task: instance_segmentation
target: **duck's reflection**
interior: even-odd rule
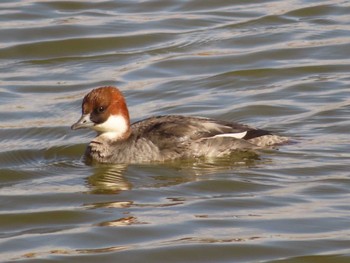
[[[255,167],[257,164],[262,162],[260,156],[257,152],[251,151],[241,151],[233,153],[229,156],[221,157],[207,158],[192,160],[179,160],[169,163],[165,163],[164,166],[181,171],[186,174],[195,176],[200,178],[201,176],[213,174],[221,172],[240,169],[242,168]]]
[[[102,165],[94,166],[94,172],[87,180],[90,190],[91,188],[91,193],[98,194],[116,194],[121,191],[130,190],[132,186],[130,182],[128,182],[124,176],[128,166],[125,164],[115,164],[111,165]]]
[[[133,178],[139,178],[133,183],[141,187],[152,187],[156,188],[179,184],[192,181],[203,180],[203,176],[217,173],[225,171],[235,170],[249,167],[253,167],[262,162],[267,162],[267,158],[262,161],[256,152],[242,151],[231,156],[219,158],[207,159],[185,160],[180,160],[163,163],[157,163],[138,165],[116,164],[93,165],[94,173],[87,180],[91,193],[96,194],[117,194],[122,191],[129,190],[134,186],[128,179],[128,175]]]
[[[137,224],[148,224],[147,220],[142,219],[137,216],[137,211],[149,208],[150,210],[161,207],[167,207],[181,205],[187,200],[181,197],[167,196],[163,196],[159,199],[159,188],[165,188],[206,179],[210,176],[224,172],[235,171],[242,168],[253,167],[262,162],[258,154],[250,152],[244,152],[225,158],[217,158],[209,160],[183,160],[159,164],[128,165],[124,164],[104,165],[101,164],[93,166],[93,174],[86,180],[91,193],[108,195],[98,202],[83,205],[89,209],[100,209],[114,211],[115,217],[113,217],[95,224],[96,226],[109,227],[118,227]],[[120,193],[127,190],[128,192],[121,195]],[[144,198],[145,193],[148,198]]]

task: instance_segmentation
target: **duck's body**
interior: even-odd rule
[[[124,98],[118,89],[111,87],[103,87],[90,92],[83,100],[83,115],[79,121],[73,125],[71,129],[90,127],[98,132],[98,136],[87,147],[86,154],[88,158],[101,163],[136,163],[160,161],[164,161],[185,158],[212,157],[218,157],[229,154],[237,150],[245,150],[271,146],[286,142],[288,138],[274,135],[265,130],[256,129],[246,125],[211,119],[207,118],[182,116],[176,115],[152,117],[130,125],[128,112]]]

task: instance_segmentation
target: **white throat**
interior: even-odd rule
[[[116,140],[122,138],[124,138],[125,134],[129,131],[129,127],[128,123],[124,116],[120,115],[111,115],[106,121],[100,124],[94,125],[92,128],[96,131],[100,133],[100,136],[102,136],[108,139],[112,140]]]

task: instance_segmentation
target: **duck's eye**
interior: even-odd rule
[[[98,113],[103,113],[105,111],[105,107],[101,106],[97,108],[96,111]]]

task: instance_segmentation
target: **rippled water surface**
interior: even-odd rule
[[[0,4],[0,251],[1,261],[44,262],[315,262],[350,262],[350,141],[349,137],[350,93],[350,1],[225,1],[173,0],[117,1],[2,0]],[[69,127],[79,116],[82,97],[93,88],[103,85],[118,85],[125,94],[133,121],[159,114],[198,115],[243,122],[291,137],[295,143],[255,154],[251,153],[207,161],[170,163],[162,165],[87,165],[81,159],[85,146],[95,134],[87,131],[72,132]]]

